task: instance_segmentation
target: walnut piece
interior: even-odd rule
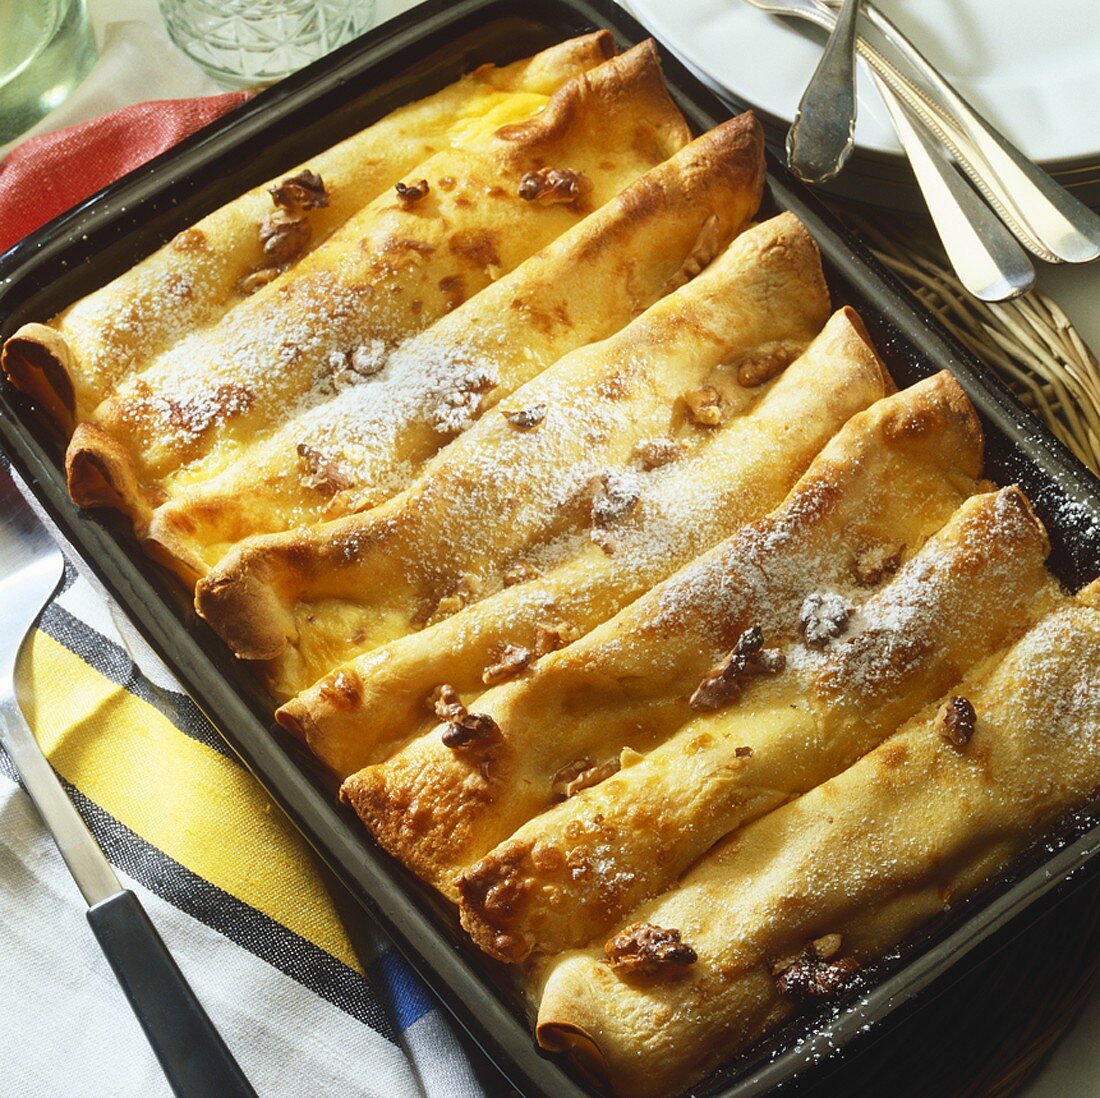
[[[665,929],[649,923],[636,923],[606,942],[604,950],[613,971],[620,975],[632,975],[653,976],[667,974],[695,963],[698,959],[696,952],[690,945],[681,941],[681,932],[677,929]]]
[[[937,716],[937,723],[941,737],[959,751],[964,749],[974,734],[976,726],[976,714],[972,703],[963,696],[952,695],[942,706]]]
[[[292,261],[302,254],[308,245],[312,231],[310,223],[306,218],[295,216],[283,210],[277,210],[261,222],[259,237],[262,250],[267,266],[277,267]]]
[[[531,650],[525,647],[509,644],[503,650],[497,662],[485,668],[482,675],[482,681],[487,685],[495,685],[510,678],[526,669],[534,659],[534,655]]]
[[[834,959],[843,945],[840,934],[829,934],[814,940],[798,956],[786,959],[773,966],[772,973],[776,978],[776,988],[779,993],[800,1003],[820,1002],[834,998],[861,970],[858,961],[851,957]]]
[[[682,443],[678,440],[670,438],[654,438],[640,441],[636,444],[632,453],[632,458],[642,470],[649,471],[667,465],[679,457],[683,449]]]
[[[243,277],[238,284],[238,291],[247,297],[275,279],[281,273],[277,267],[269,267],[254,271]]]
[[[691,709],[697,711],[708,711],[715,710],[737,699],[741,694],[746,679],[755,675],[780,673],[785,667],[785,658],[779,649],[763,649],[763,632],[757,624],[742,632],[730,653],[718,664],[710,670],[691,696],[689,703]]]
[[[681,266],[670,278],[663,291],[666,294],[684,285],[700,274],[713,260],[722,249],[723,237],[718,217],[713,213],[708,215]]]
[[[504,413],[505,418],[510,425],[518,430],[525,431],[537,426],[545,417],[547,407],[545,403],[539,402],[525,408],[509,411]]]
[[[857,552],[853,565],[853,572],[858,585],[865,587],[873,587],[898,570],[902,553],[902,546],[879,542],[866,546]]]
[[[424,199],[430,193],[430,187],[427,180],[422,178],[409,184],[398,182],[394,185],[397,197],[402,206],[407,209]]]
[[[302,443],[297,445],[297,451],[299,470],[299,480],[303,487],[319,491],[322,495],[330,497],[341,491],[352,487],[353,482],[347,474],[341,470],[337,462],[307,444]]]
[[[606,528],[618,523],[633,511],[640,499],[640,492],[632,478],[610,472],[601,475],[596,485],[591,511],[591,519],[595,526]]]
[[[689,418],[695,423],[702,426],[713,427],[719,425],[722,419],[722,400],[718,391],[712,386],[705,386],[698,389],[685,392],[682,396]]]
[[[539,624],[536,628],[536,634],[534,651],[536,659],[565,647],[579,638],[579,632],[575,628],[563,622],[558,622],[547,624]]]
[[[598,765],[592,758],[587,756],[570,763],[558,770],[551,779],[551,791],[557,796],[567,799],[584,790],[598,784],[621,769],[621,760],[617,755]]]
[[[275,205],[290,212],[299,214],[314,208],[329,206],[329,197],[321,176],[308,168],[294,175],[288,177],[269,190]]]
[[[808,647],[823,648],[832,640],[846,631],[852,609],[840,595],[832,592],[815,592],[808,595],[803,602],[799,614],[799,623]]]
[[[431,625],[462,610],[480,595],[482,588],[481,580],[476,575],[467,575],[462,577],[450,593],[441,598],[427,620],[427,624]]]
[[[586,176],[581,172],[570,169],[552,168],[543,168],[525,173],[521,179],[518,190],[519,197],[524,200],[536,202],[541,205],[565,204],[575,202],[585,194],[590,187],[590,183]]]
[[[539,577],[541,573],[537,568],[522,561],[517,561],[506,568],[502,575],[502,582],[504,587],[510,587]]]
[[[781,372],[798,356],[799,352],[796,347],[788,345],[781,345],[766,349],[761,349],[743,359],[737,366],[737,380],[742,387],[753,388],[761,385],[770,380]]]
[[[446,724],[441,737],[443,745],[453,750],[459,750],[492,741],[500,737],[500,729],[492,717],[486,714],[470,713],[462,703],[455,688],[449,684],[443,684],[434,691],[431,700],[434,713]]]

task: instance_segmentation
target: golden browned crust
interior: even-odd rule
[[[199,615],[215,626],[225,642],[239,658],[250,660],[267,660],[279,655],[296,631],[292,612],[294,572],[280,566],[282,560],[251,546],[248,541],[235,548],[216,574],[204,577],[196,586],[195,603]]]
[[[642,145],[647,141],[653,146],[643,153],[658,163],[691,141],[690,132],[682,115],[671,99],[661,73],[659,55],[654,41],[649,39],[626,51],[611,64],[600,65],[565,84],[552,96],[545,110],[525,121],[508,125],[498,130],[496,136],[506,142],[536,149],[542,145],[552,147],[577,122],[579,106],[589,95],[608,100],[616,96],[628,96],[638,115],[647,118],[647,131],[636,134],[634,139]],[[561,168],[569,165],[547,165]]]
[[[850,970],[899,945],[920,924],[941,914],[1006,865],[1054,820],[1093,795],[1100,782],[1100,614],[1078,602],[1062,598],[1040,617],[1022,638],[952,686],[949,696],[966,697],[976,717],[973,737],[961,744],[944,737],[939,716],[946,698],[937,698],[881,745],[835,777],[738,832],[706,854],[668,891],[630,914],[629,923],[641,920],[679,929],[698,959],[678,980],[637,981],[614,973],[596,942],[550,959],[531,983],[541,999],[536,1033],[544,1047],[583,1057],[583,1070],[602,1072],[615,1093],[639,1098],[679,1092],[797,1009],[800,1003],[777,973],[810,942],[829,937]]]
[[[67,434],[72,430],[75,411],[74,387],[71,375],[72,355],[68,343],[62,334],[45,325],[33,323],[21,326],[4,344],[0,365],[14,386],[26,394],[40,406],[56,427]]]

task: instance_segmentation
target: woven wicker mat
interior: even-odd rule
[[[880,213],[864,215],[857,206],[830,202],[834,213],[889,267],[963,344],[1004,380],[1009,387],[1094,473],[1100,474],[1100,370],[1096,357],[1054,299],[1040,291],[1032,291],[1010,302],[989,304],[970,297],[953,274],[931,222],[924,216],[896,213],[886,223]]]

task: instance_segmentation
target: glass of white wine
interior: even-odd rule
[[[96,47],[83,0],[0,0],[0,145],[16,137],[65,100],[93,66],[96,59]]]

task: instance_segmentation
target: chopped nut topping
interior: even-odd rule
[[[841,934],[833,933],[817,938],[811,943],[818,958],[825,960],[832,959],[840,950],[843,940]]]
[[[689,418],[698,425],[711,427],[719,425],[722,419],[722,400],[718,391],[712,386],[705,386],[701,388],[685,392],[682,397],[687,409]]]
[[[763,349],[743,359],[737,366],[737,378],[740,385],[746,388],[753,388],[761,385],[770,380],[784,370],[799,354],[798,348],[792,345],[781,345],[768,349]]]
[[[277,210],[264,219],[260,227],[260,241],[263,253],[268,266],[279,266],[290,262],[302,254],[309,242],[312,230],[308,219],[292,215],[285,210]]]
[[[663,292],[668,293],[684,285],[703,271],[713,260],[722,249],[723,242],[720,223],[716,215],[712,213],[707,217],[681,266],[669,280]]]
[[[531,429],[541,423],[545,417],[547,407],[545,403],[539,402],[526,408],[509,411],[504,413],[505,418],[510,425],[519,430],[523,431]]]
[[[541,205],[563,204],[576,202],[590,187],[590,183],[584,173],[570,169],[543,168],[525,173],[521,179],[518,190],[519,197],[524,200],[537,202]]]
[[[591,519],[593,527],[590,533],[591,540],[610,556],[615,550],[615,540],[608,531],[633,511],[640,499],[640,492],[632,477],[610,472],[602,475],[597,481],[591,509]]]
[[[536,627],[535,652],[535,657],[538,658],[565,647],[578,639],[579,633],[575,628],[565,623],[558,622],[550,624],[540,624]]]
[[[900,564],[903,546],[879,542],[865,547],[858,552],[853,563],[853,571],[857,582],[861,587],[874,587],[884,579],[896,572]]]
[[[638,442],[634,448],[632,456],[642,470],[649,471],[668,464],[676,459],[681,454],[683,447],[679,440],[668,438],[655,438]]]
[[[554,794],[567,799],[584,790],[598,784],[621,769],[621,761],[619,757],[613,757],[598,765],[592,758],[587,756],[567,764],[555,773],[551,780],[551,789]]]
[[[816,648],[823,648],[833,639],[846,631],[852,609],[840,595],[830,592],[815,592],[808,595],[803,602],[799,614],[799,622],[808,646]]]
[[[606,528],[619,522],[633,511],[640,499],[640,493],[632,478],[610,472],[599,476],[591,509],[591,518],[594,525]]]
[[[717,709],[735,700],[740,696],[746,679],[754,675],[779,673],[785,668],[785,658],[779,649],[763,649],[763,631],[755,624],[741,634],[732,650],[721,662],[711,669],[692,695],[689,704],[694,711],[708,711]]]
[[[753,748],[749,746],[740,746],[735,749],[735,757],[740,758],[747,758],[753,756]]]
[[[304,443],[297,446],[300,484],[307,489],[314,489],[326,496],[331,496],[352,486],[353,482],[337,463],[319,451]]]
[[[470,713],[462,703],[455,688],[449,684],[442,684],[433,693],[430,700],[434,712],[441,721],[447,722],[442,734],[442,743],[450,749],[458,749],[500,737],[500,728],[488,714]]]
[[[410,184],[398,181],[395,186],[397,197],[402,206],[407,209],[414,205],[426,197],[430,191],[430,187],[426,179],[420,179]]]
[[[379,340],[374,340],[369,344],[361,344],[352,350],[347,359],[347,364],[352,371],[362,377],[368,377],[373,376],[381,371],[385,364],[384,344]]]
[[[241,279],[238,284],[238,291],[247,297],[275,279],[281,273],[277,267],[269,267],[252,272]]]
[[[441,598],[427,620],[427,624],[433,624],[462,610],[480,594],[482,589],[481,579],[474,575],[467,575],[462,577],[450,593]]]
[[[859,972],[859,963],[852,957],[834,959],[842,946],[841,935],[831,934],[819,938],[808,944],[800,955],[778,962],[772,969],[778,992],[801,1003],[827,1000],[836,996]]]
[[[607,941],[604,950],[612,970],[621,975],[633,975],[652,976],[667,973],[672,969],[682,968],[695,963],[698,958],[695,950],[681,939],[681,932],[677,929],[666,929],[647,923],[637,923]]]
[[[937,722],[940,734],[947,742],[960,751],[964,749],[974,734],[976,726],[976,713],[970,701],[964,697],[952,695],[944,704],[939,712]]]
[[[288,177],[269,190],[275,205],[293,213],[302,213],[308,210],[329,205],[329,196],[321,177],[311,170],[305,169],[295,175]]]
[[[494,685],[514,676],[528,667],[535,657],[527,647],[508,644],[503,650],[499,660],[495,663],[485,668],[482,675],[482,681],[488,685]]]
[[[450,684],[441,684],[432,693],[429,699],[429,706],[440,720],[449,721],[466,712],[465,708],[455,687]]]
[[[541,573],[538,569],[522,561],[517,561],[506,568],[502,575],[502,582],[504,587],[510,587],[539,577]]]
[[[444,729],[441,738],[443,745],[453,750],[457,750],[473,746],[479,743],[500,738],[500,728],[490,715],[465,712],[448,723]]]

